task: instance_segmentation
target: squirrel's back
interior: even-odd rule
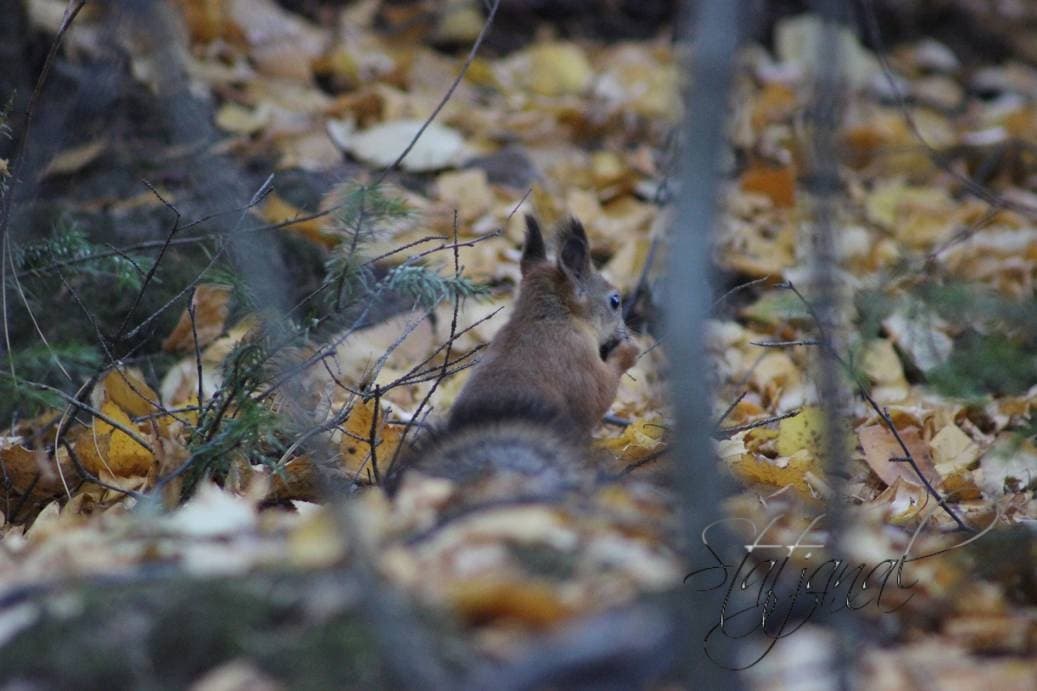
[[[586,233],[574,218],[560,228],[557,262],[549,262],[538,224],[527,216],[527,232],[522,261],[523,280],[514,313],[493,340],[452,407],[448,423],[405,456],[387,479],[386,488],[394,492],[404,471],[411,469],[452,480],[468,487],[487,481],[512,478],[515,493],[537,495],[574,488],[590,477],[589,434],[614,399],[620,376],[635,360],[638,349],[628,337],[622,320],[619,293],[592,267]]]
[[[386,479],[385,487],[391,493],[395,492],[405,472],[413,471],[450,480],[480,495],[476,500],[522,496],[545,496],[581,487],[589,478],[588,448],[571,434],[571,419],[536,400],[518,397],[502,398],[465,410],[454,410],[447,426],[429,432],[416,447],[408,451]]]

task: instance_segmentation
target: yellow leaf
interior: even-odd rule
[[[779,487],[791,486],[804,497],[813,499],[814,495],[806,478],[807,473],[818,474],[816,459],[808,450],[803,449],[786,458],[772,459],[752,453],[743,454],[730,464],[734,473],[747,483],[759,483]]]
[[[944,477],[956,474],[966,469],[980,457],[980,450],[977,444],[956,425],[952,423],[946,426],[937,433],[929,443],[936,469],[939,474]]]
[[[866,201],[866,213],[870,220],[892,231],[899,241],[916,248],[928,246],[948,233],[954,225],[952,214],[955,209],[955,204],[946,191],[940,187],[908,186],[898,179],[879,185]]]
[[[290,535],[289,550],[291,560],[294,565],[305,568],[321,568],[331,566],[340,561],[344,555],[344,547],[341,535],[330,512],[321,508],[302,519]]]
[[[72,174],[86,167],[100,156],[108,148],[108,142],[105,137],[82,145],[69,148],[57,154],[39,175],[40,180],[51,176]]]
[[[538,44],[529,50],[530,63],[528,72],[524,75],[526,86],[535,93],[545,96],[579,95],[585,90],[593,77],[593,70],[584,52],[575,44],[559,42]]]
[[[115,428],[102,420],[96,419],[94,424],[100,434],[109,433],[107,465],[115,475],[128,475],[145,474],[150,467],[153,460],[152,454],[145,448],[123,431]],[[107,402],[102,407],[101,411],[110,418],[121,423],[129,429],[137,429],[125,411],[112,402]]]
[[[873,397],[882,402],[900,401],[907,397],[909,385],[905,377],[902,364],[892,342],[888,339],[871,339],[866,344],[860,358],[861,368],[876,385],[872,392]]]
[[[825,421],[824,413],[819,407],[810,406],[802,409],[798,415],[782,420],[779,425],[779,431],[776,444],[778,452],[783,456],[791,456],[802,450],[806,450],[815,455],[821,455],[824,449],[824,439],[823,432]],[[851,451],[856,443],[847,432],[846,436],[847,452]]]
[[[635,462],[642,459],[659,450],[664,445],[663,438],[666,428],[657,421],[641,420],[636,420],[626,427],[621,435],[600,441],[599,445],[626,461]]]
[[[270,122],[270,109],[261,105],[254,110],[232,102],[227,102],[219,108],[215,117],[217,125],[225,131],[235,134],[249,135],[259,131]]]
[[[151,453],[128,435],[100,418],[95,418],[90,428],[84,429],[76,441],[75,450],[86,469],[96,474],[106,471],[112,475],[121,477],[147,474],[151,467],[154,459]],[[104,402],[100,410],[106,417],[132,430],[138,429],[130,419],[126,412],[110,400]]]
[[[144,416],[156,412],[159,400],[158,394],[145,383],[138,370],[124,369],[111,369],[103,378],[101,384],[108,398],[120,408],[133,416]]]

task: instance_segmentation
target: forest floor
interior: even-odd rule
[[[1037,689],[1037,10],[963,2],[861,3],[856,30],[837,33],[841,75],[834,121],[816,115],[821,21],[792,4],[753,20],[735,63],[713,259],[717,280],[703,363],[668,363],[660,321],[668,232],[685,184],[680,172],[685,46],[670,2],[612,3],[177,0],[167,3],[83,3],[23,0],[0,32],[6,74],[0,76],[0,177],[6,363],[0,375],[0,482],[0,688],[390,688],[421,680],[429,687],[689,688],[688,660],[740,669],[751,688],[835,688],[842,645],[861,689]],[[471,487],[414,473],[391,497],[378,486],[399,452],[450,409],[474,360],[510,314],[527,212],[549,226],[573,214],[586,226],[597,266],[621,290],[641,353],[594,438],[600,463],[590,489],[475,503]],[[694,471],[723,476],[730,495],[708,511],[731,529],[725,545],[683,535],[667,383],[675,366],[705,369],[713,389],[715,465]],[[820,208],[832,208],[835,296],[822,295],[813,263]],[[838,362],[842,425],[828,435],[817,383],[820,355]],[[821,127],[831,127],[837,153],[837,190],[821,181],[816,154]],[[715,610],[684,617],[689,588],[716,587]],[[817,309],[827,299],[839,309],[837,322],[821,327]]]

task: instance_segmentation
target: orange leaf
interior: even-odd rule
[[[910,483],[919,484],[920,480],[909,463],[890,461],[891,458],[904,456],[903,451],[891,432],[884,425],[871,425],[858,430],[858,436],[865,455],[865,460],[880,479],[887,485],[893,485],[897,478],[901,478]],[[918,427],[908,427],[897,431],[925,476],[931,482],[938,481],[939,476],[932,464],[927,445],[920,437]]]
[[[231,287],[219,284],[201,284],[196,288],[192,301],[195,311],[193,329],[189,312],[185,309],[172,333],[163,341],[162,348],[167,351],[193,352],[195,347],[194,335],[197,331],[198,347],[202,348],[212,342],[222,333],[229,311],[229,303],[231,295]]]
[[[790,166],[779,168],[763,165],[755,165],[745,171],[741,176],[740,185],[743,191],[757,193],[769,197],[775,206],[781,208],[788,208],[795,205],[796,189],[795,191],[796,178],[794,169]]]
[[[546,584],[528,581],[514,582],[479,579],[456,584],[451,590],[450,599],[459,616],[470,623],[477,625],[503,621],[522,624],[535,628],[545,628],[567,617],[571,612],[571,608],[561,600],[559,589],[550,587]]]
[[[260,210],[261,217],[270,224],[277,224],[312,215],[288,202],[275,193],[271,193],[264,202]],[[284,228],[302,235],[313,242],[329,248],[334,247],[340,239],[325,230],[327,216],[314,219],[304,220],[288,224]]]
[[[343,434],[340,445],[340,451],[346,469],[355,474],[371,470],[371,447],[369,441],[371,435],[375,404],[374,398],[364,402],[356,402],[343,427]],[[378,412],[378,418],[375,432],[376,438],[375,450],[379,469],[384,472],[388,462],[392,459],[399,444],[403,428],[399,426],[389,426],[385,424],[386,410],[383,406]]]

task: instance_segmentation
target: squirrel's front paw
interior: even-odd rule
[[[611,351],[608,355],[607,362],[618,368],[620,372],[624,372],[634,365],[640,352],[638,345],[631,338],[627,337],[621,340]]]

